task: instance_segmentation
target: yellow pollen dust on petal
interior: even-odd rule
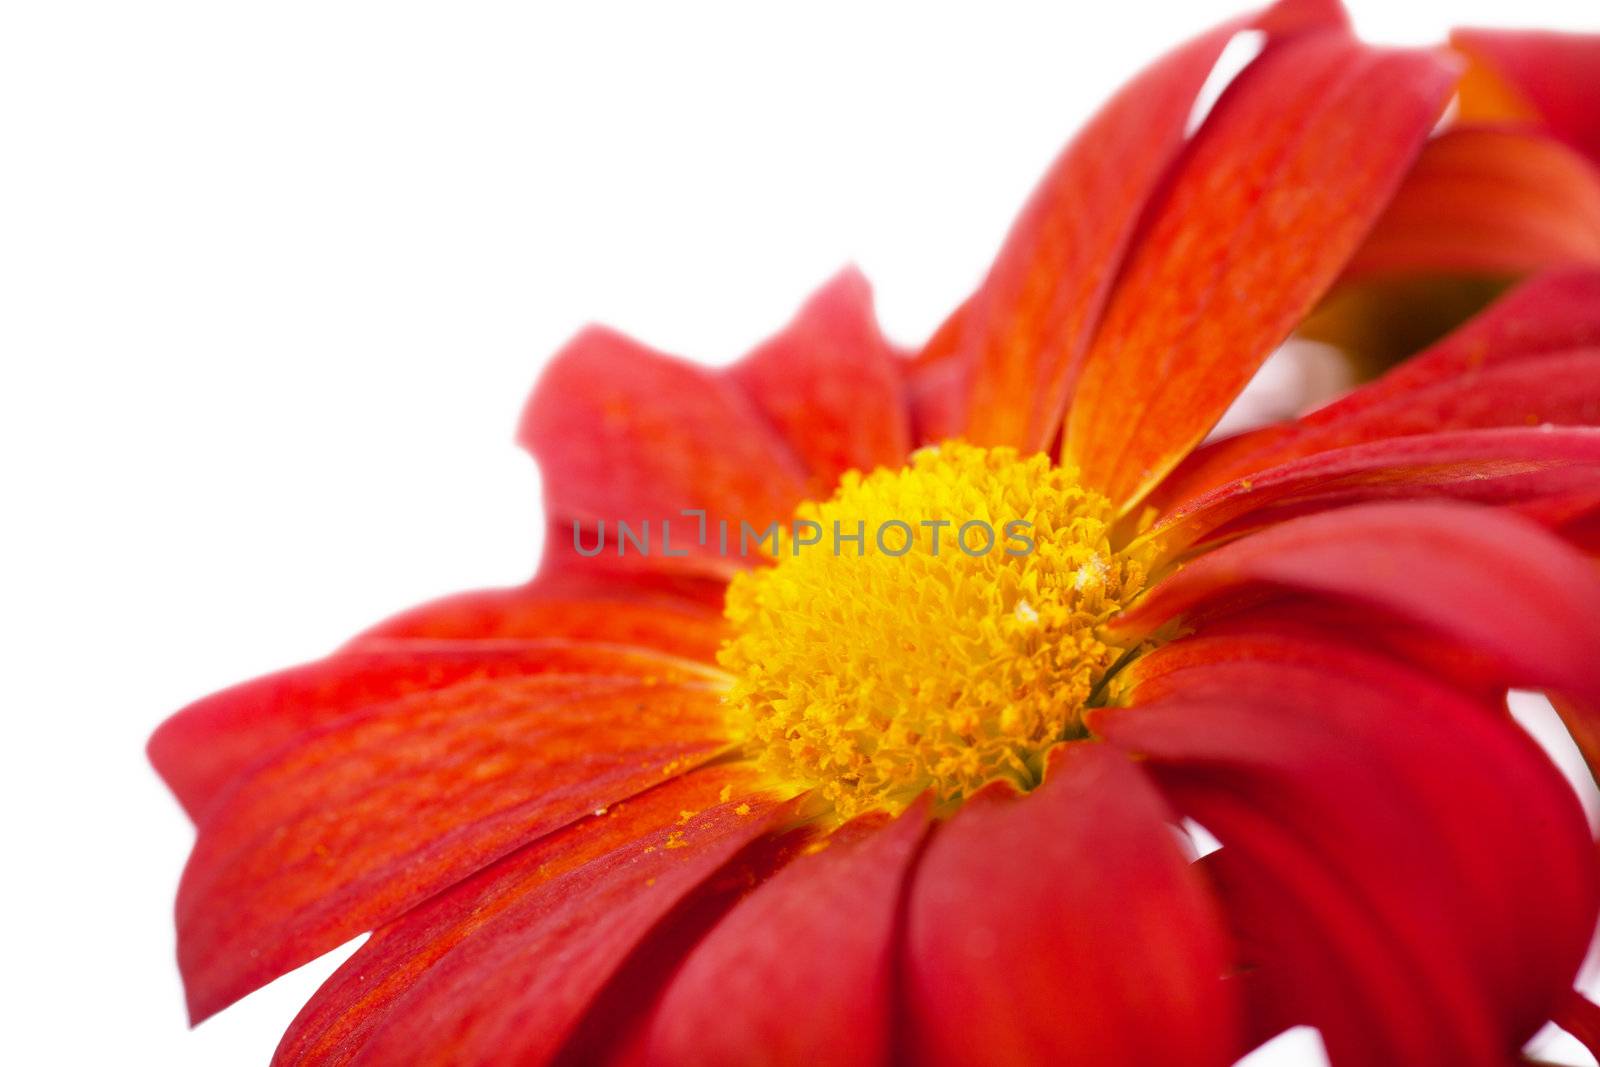
[[[1038,783],[1049,747],[1083,735],[1082,712],[1123,649],[1104,638],[1104,624],[1136,595],[1145,581],[1143,566],[1111,549],[1112,507],[1103,495],[1080,486],[1073,468],[1053,465],[1047,456],[950,442],[915,453],[905,469],[846,473],[830,500],[802,504],[795,515],[816,544],[780,543],[771,566],[741,573],[727,590],[726,613],[735,630],[718,657],[735,679],[726,698],[731,727],[763,770],[787,782],[814,788],[841,819],[874,809],[897,811],[931,788],[941,803],[955,803],[992,780],[1008,779],[1024,790]]]

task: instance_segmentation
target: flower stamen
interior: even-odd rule
[[[867,536],[777,555],[773,566],[740,574],[727,591],[726,612],[736,631],[718,657],[736,679],[726,699],[731,725],[763,769],[787,781],[814,788],[842,819],[872,809],[898,810],[930,788],[941,803],[955,803],[992,780],[1008,779],[1024,790],[1038,783],[1049,747],[1083,734],[1082,713],[1099,683],[1124,650],[1104,635],[1104,624],[1141,590],[1143,565],[1111,550],[1112,507],[1104,496],[1079,485],[1075,470],[1053,465],[1045,454],[1022,458],[1014,450],[949,443],[917,452],[905,469],[845,474],[833,498],[801,505],[795,516],[828,532],[867,530]],[[887,524],[896,529],[885,550],[872,534]],[[968,535],[958,536],[970,523],[989,528]]]

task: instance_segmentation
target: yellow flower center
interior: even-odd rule
[[[1025,790],[1038,783],[1048,748],[1083,734],[1082,712],[1123,650],[1105,638],[1104,626],[1143,586],[1143,567],[1111,550],[1112,509],[1105,497],[1078,484],[1075,470],[1052,465],[1048,457],[950,442],[917,452],[905,469],[846,473],[832,499],[801,504],[791,531],[770,551],[775,565],[742,573],[727,590],[726,612],[736,631],[718,657],[736,679],[727,697],[731,725],[763,769],[791,783],[814,788],[842,819],[873,809],[897,811],[930,788],[942,803],[956,802],[992,780],[1008,778]]]

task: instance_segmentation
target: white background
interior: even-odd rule
[[[975,282],[1023,195],[1075,125],[1123,79],[1169,44],[1237,10],[1234,2],[979,4],[363,4],[22,0],[0,8],[0,399],[5,846],[3,995],[10,1062],[264,1063],[286,1021],[337,960],[323,959],[188,1033],[172,953],[170,904],[191,831],[142,758],[143,739],[170,710],[225,684],[318,655],[378,616],[441,592],[524,579],[537,559],[537,485],[532,463],[509,444],[516,413],[545,356],[585,321],[604,320],[670,351],[725,362],[781,324],[812,287],[852,260],[875,281],[886,326],[897,340],[919,341]],[[1358,29],[1380,42],[1434,42],[1455,22],[1600,29],[1589,0],[1431,3],[1356,2]],[[1253,1063],[1318,1063],[1315,1038],[1300,1034]]]

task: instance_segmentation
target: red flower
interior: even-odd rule
[[[603,329],[582,333],[550,365],[522,426],[544,473],[551,550],[530,585],[452,597],[383,623],[324,660],[239,686],[184,709],[151,739],[151,757],[200,829],[178,897],[179,958],[196,1020],[366,930],[374,933],[294,1020],[277,1063],[1227,1064],[1290,1024],[1318,1026],[1336,1065],[1504,1065],[1552,1017],[1592,1041],[1597,1012],[1569,990],[1600,910],[1594,843],[1571,788],[1505,711],[1509,686],[1548,691],[1594,766],[1600,748],[1600,278],[1596,207],[1592,108],[1595,43],[1464,34],[1475,68],[1461,116],[1522,122],[1433,133],[1461,66],[1448,53],[1367,48],[1324,3],[1293,0],[1180,47],[1125,87],[1067,148],[1027,206],[984,283],[914,359],[898,355],[876,329],[864,280],[846,272],[816,296],[785,331],[724,372],[677,361]],[[1542,271],[1427,351],[1307,418],[1200,445],[1261,361],[1329,295],[1406,276],[1535,271]],[[1252,27],[1267,43],[1191,136],[1184,131],[1196,96],[1227,40]],[[1172,830],[1187,818],[1222,842],[1198,861]],[[974,520],[1016,541],[973,553],[962,523]],[[596,538],[620,525],[657,536],[651,552]],[[721,539],[786,530],[743,555]]]

